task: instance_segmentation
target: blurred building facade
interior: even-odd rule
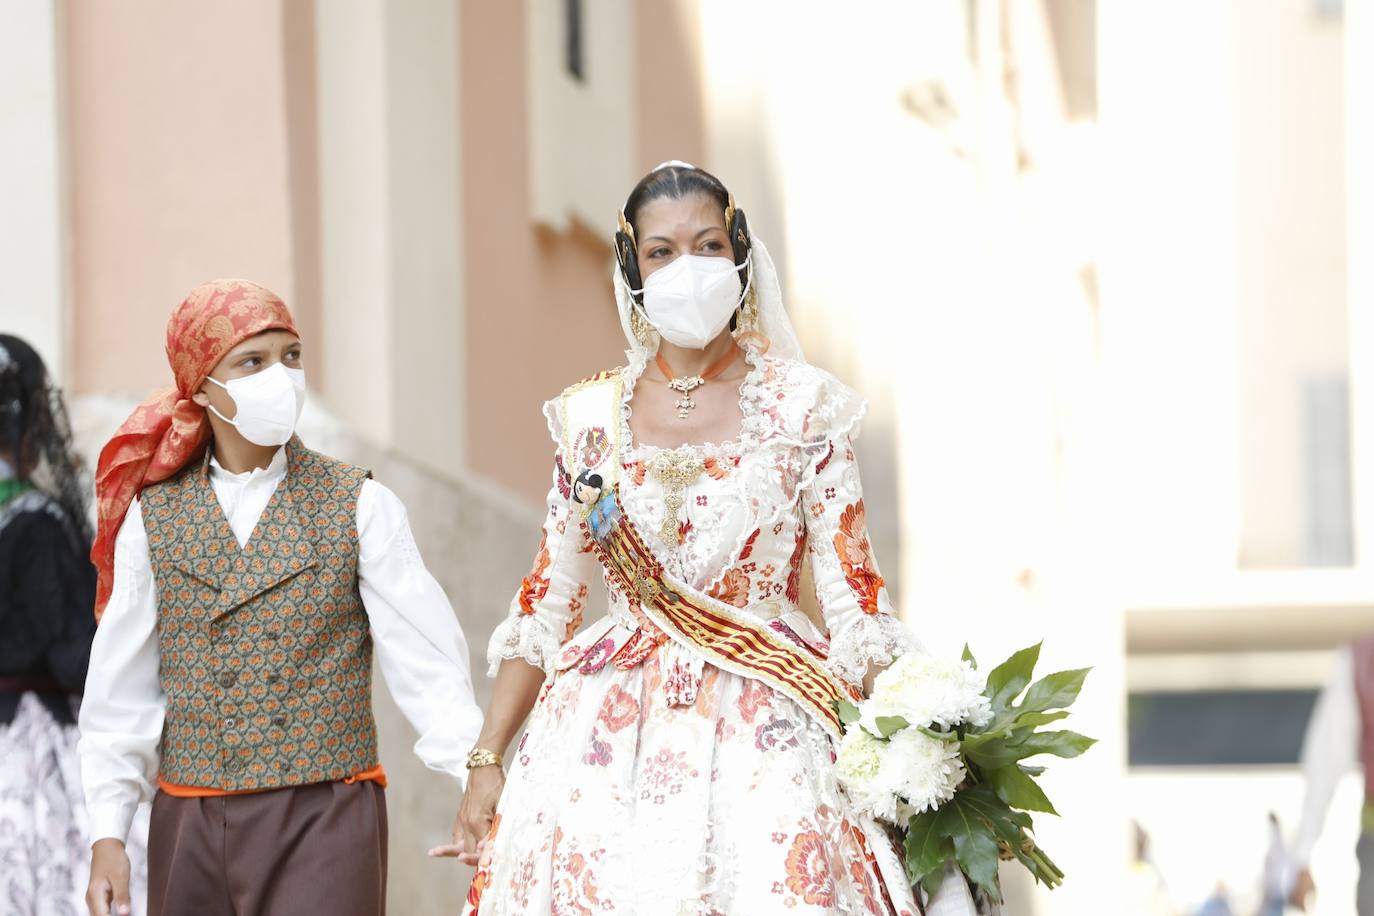
[[[955,651],[965,640],[986,661],[1045,638],[1045,668],[1095,665],[1074,726],[1102,743],[1045,777],[1064,820],[1042,819],[1042,838],[1070,879],[1053,897],[1007,877],[1013,913],[1116,913],[1126,884],[1131,816],[1144,825],[1181,913],[1223,880],[1244,893],[1257,880],[1269,807],[1292,823],[1299,797],[1291,735],[1256,749],[1225,729],[1260,708],[1299,721],[1335,645],[1374,623],[1373,486],[1358,473],[1374,442],[1374,421],[1359,419],[1372,387],[1374,280],[1353,253],[1374,244],[1374,79],[1352,48],[1374,46],[1369,0],[1120,4],[1078,0],[948,0],[835,6],[719,0],[410,0],[266,0],[185,6],[29,0],[6,9],[0,36],[0,115],[6,140],[0,154],[0,253],[9,282],[0,327],[32,339],[65,381],[90,455],[138,397],[168,379],[160,337],[168,311],[208,276],[246,275],[281,292],[301,320],[312,400],[303,431],[313,445],[366,464],[407,501],[422,550],[465,622],[481,696],[484,643],[532,555],[551,450],[537,406],[568,382],[619,362],[623,344],[611,303],[608,231],[632,182],[659,160],[685,158],[720,174],[779,260],[790,307],[811,358],[861,389],[873,404],[859,448],[878,552],[907,620],[933,649]],[[392,904],[399,913],[451,912],[466,876],[422,855],[448,828],[458,795],[409,755],[410,730],[378,691],[392,822]],[[1335,818],[1317,867],[1335,914],[1349,873],[1354,827]],[[1210,710],[1213,743],[1188,740],[1196,710]]]
[[[1367,59],[1374,44],[1374,13],[1367,2],[1284,1],[1272,3],[1162,4],[1148,10],[1102,5],[1099,34],[1105,203],[1119,214],[1104,255],[1103,298],[1116,323],[1108,347],[1121,418],[1119,464],[1128,477],[1120,547],[1133,560],[1125,575],[1131,763],[1127,805],[1153,838],[1157,859],[1179,904],[1194,904],[1223,882],[1242,911],[1255,900],[1268,810],[1292,833],[1304,790],[1295,765],[1307,714],[1328,673],[1334,646],[1374,628],[1369,462],[1370,344],[1370,145],[1374,119]],[[1354,772],[1341,785],[1312,863],[1318,886],[1317,914],[1351,914],[1361,786]]]

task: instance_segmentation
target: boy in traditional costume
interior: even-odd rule
[[[422,565],[402,503],[366,471],[311,451],[294,434],[305,391],[302,346],[290,313],[276,294],[247,280],[217,280],[195,288],[170,317],[166,348],[177,387],[142,404],[103,448],[97,469],[98,535],[91,554],[98,571],[97,628],[80,722],[82,771],[94,842],[87,904],[93,914],[128,913],[128,862],[122,844],[138,803],[153,798],[149,845],[149,911],[152,916],[284,916],[305,913],[370,915],[384,913],[386,868],[385,775],[380,764],[371,701],[373,651],[396,701],[421,735],[414,751],[429,766],[464,780],[465,761],[482,722],[472,692],[465,639],[443,590]]]

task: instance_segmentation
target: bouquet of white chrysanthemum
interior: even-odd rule
[[[857,706],[841,701],[838,712],[847,729],[838,749],[837,769],[853,804],[903,831],[909,879],[932,895],[938,887],[947,861],[954,860],[968,881],[997,903],[1001,897],[997,876],[999,859],[1017,859],[1050,888],[1062,883],[1063,874],[1033,841],[1030,811],[1056,813],[1034,779],[1044,770],[1020,762],[1045,753],[1067,758],[1081,755],[1094,741],[1070,731],[1038,731],[1039,727],[1065,718],[1081,687],[1088,669],[1054,673],[1032,684],[1030,679],[1039,656],[1039,645],[1018,652],[982,679],[967,647],[961,660],[944,660],[917,651],[902,657],[876,677],[871,696]]]

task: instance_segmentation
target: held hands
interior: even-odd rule
[[[1289,897],[1289,904],[1302,912],[1307,912],[1309,901],[1315,890],[1314,882],[1308,868],[1304,867],[1297,874],[1294,885]]]
[[[131,867],[123,842],[112,838],[101,838],[93,844],[89,886],[85,897],[90,916],[128,916],[132,912],[129,889]]]
[[[485,848],[491,825],[505,781],[504,773],[498,764],[474,768],[469,772],[466,790],[454,824],[452,843],[437,846],[429,850],[429,856],[458,858],[464,864],[476,866]]]

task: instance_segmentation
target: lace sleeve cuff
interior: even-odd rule
[[[864,614],[832,636],[828,664],[832,673],[846,681],[857,684],[862,683],[871,664],[886,665],[917,647],[915,638],[901,621],[888,614]]]
[[[487,658],[489,666],[488,676],[495,676],[503,660],[519,658],[534,666],[551,673],[560,648],[560,641],[544,622],[529,614],[516,614],[503,621],[494,632],[488,646]]]

